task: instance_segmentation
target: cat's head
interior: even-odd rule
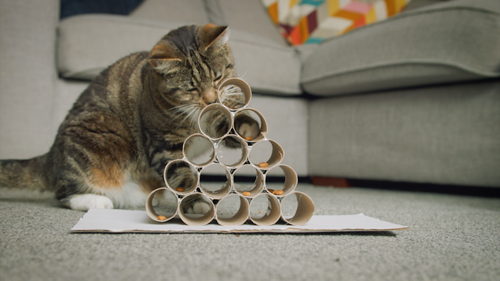
[[[156,44],[149,54],[149,63],[153,67],[158,91],[171,105],[187,111],[196,108],[200,109],[209,104],[216,102],[217,98],[217,88],[223,80],[236,76],[232,54],[228,44],[229,29],[225,26],[218,26],[211,24],[201,26],[184,26],[171,31]]]

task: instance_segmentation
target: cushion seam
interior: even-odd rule
[[[456,69],[460,69],[470,73],[484,76],[489,77],[496,77],[500,75],[500,73],[493,70],[493,71],[482,70],[477,68],[471,67],[467,67],[463,65],[459,64],[453,64],[441,62],[441,63],[433,61],[434,62],[426,61],[415,61],[407,60],[407,61],[399,63],[382,64],[367,66],[361,68],[351,69],[345,71],[339,72],[329,73],[319,76],[301,79],[302,83],[308,83],[331,77],[342,75],[350,74],[362,71],[372,70],[377,69],[386,68],[394,66],[409,65],[415,64],[426,65],[434,65],[445,66],[450,67]]]

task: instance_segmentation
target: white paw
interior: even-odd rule
[[[210,204],[202,200],[198,200],[198,201],[193,202],[192,206],[191,206],[186,210],[184,211],[188,214],[205,214],[209,212],[211,208]]]
[[[74,195],[67,198],[63,199],[61,203],[65,206],[72,209],[82,211],[86,211],[93,208],[104,209],[113,209],[113,203],[108,197],[100,195],[92,194],[77,194],[79,195]]]
[[[255,138],[259,133],[259,127],[257,123],[251,123],[253,124],[246,123],[244,123],[240,125],[238,129],[238,134],[242,136],[244,138],[248,137]]]

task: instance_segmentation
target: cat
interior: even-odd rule
[[[236,76],[233,56],[228,43],[229,31],[227,27],[209,24],[202,26],[183,26],[169,32],[148,52],[138,52],[120,59],[95,78],[77,100],[60,126],[53,144],[48,153],[28,160],[0,160],[0,186],[54,191],[62,207],[83,211],[93,208],[130,208],[143,206],[147,196],[152,190],[164,186],[163,169],[170,160],[183,158],[182,148],[185,138],[199,131],[197,122],[200,112],[204,107],[217,101],[217,89],[222,81]],[[235,120],[234,128],[244,137],[255,137],[258,133],[258,124],[254,119],[244,117]],[[174,186],[191,185],[196,180],[188,167],[180,167],[167,177]],[[230,124],[220,115],[214,114],[206,126],[215,132],[228,130]],[[233,98],[231,102],[236,103],[242,102]],[[231,147],[237,147],[239,143],[234,143]]]

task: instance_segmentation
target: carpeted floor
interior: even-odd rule
[[[85,213],[60,208],[51,194],[28,193],[16,190],[0,189],[0,280],[255,280],[500,280],[500,198],[492,198],[355,188],[318,187],[302,184],[296,189],[305,192],[314,200],[318,215],[363,214],[398,224],[410,226],[410,230],[388,232],[293,235],[285,234],[73,234],[67,232]]]

